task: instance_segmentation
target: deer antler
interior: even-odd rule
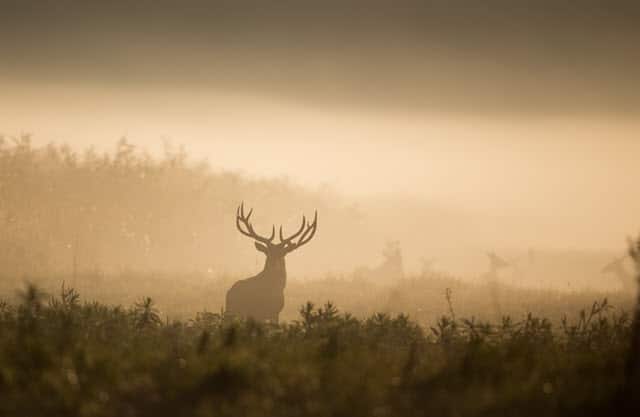
[[[237,228],[242,234],[267,245],[271,244],[275,236],[275,226],[273,226],[271,235],[268,239],[257,234],[254,230],[249,220],[251,215],[252,215],[253,209],[250,209],[247,215],[245,217],[244,210],[244,203],[243,201],[237,210],[236,223]],[[246,229],[246,231],[242,229],[241,224],[242,223]]]
[[[303,215],[302,225],[299,230],[288,238],[283,238],[282,229],[280,227],[280,238],[281,242],[286,246],[287,252],[290,252],[309,242],[314,236],[316,232],[317,228],[317,211],[316,209],[313,222],[309,223]],[[296,242],[292,241],[299,236],[301,237]]]
[[[306,224],[306,218],[303,214],[302,221],[302,223],[298,231],[292,235],[287,238],[283,238],[283,230],[282,226],[280,226],[279,231],[279,236],[281,243],[289,243],[303,232],[304,229]]]

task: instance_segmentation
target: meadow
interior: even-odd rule
[[[300,305],[297,318],[277,325],[243,321],[230,322],[217,312],[199,312],[187,320],[166,319],[151,298],[145,297],[126,307],[84,301],[76,290],[63,286],[56,295],[46,296],[32,285],[21,291],[18,303],[0,303],[0,414],[10,416],[324,416],[348,415],[355,416],[604,415],[616,411],[625,381],[625,370],[631,334],[631,316],[610,305],[608,300],[599,300],[559,322],[538,315],[506,316],[494,323],[463,315],[455,309],[456,299],[452,290],[442,296],[446,307],[430,326],[421,325],[405,314],[377,313],[356,317],[331,303]]]
[[[386,283],[351,275],[329,275],[307,280],[289,280],[285,289],[286,304],[280,316],[282,322],[298,319],[300,306],[309,301],[319,306],[329,301],[358,318],[364,318],[376,313],[405,314],[424,327],[430,325],[450,309],[446,294],[450,294],[451,304],[460,316],[474,317],[487,321],[499,321],[505,315],[521,318],[529,313],[547,318],[556,324],[565,316],[576,317],[581,309],[591,305],[593,301],[607,299],[616,313],[633,311],[633,295],[619,290],[605,291],[591,290],[561,291],[553,289],[519,288],[502,282],[495,285],[485,281],[469,281],[446,274],[435,273],[420,275],[412,275]],[[69,275],[14,278],[10,276],[0,280],[0,298],[13,303],[19,303],[19,291],[31,283],[47,294],[58,294],[63,284],[76,290],[86,299],[109,305],[131,306],[143,296],[152,297],[163,320],[187,320],[204,311],[219,313],[224,309],[225,294],[234,282],[245,277],[241,275],[212,276],[208,274],[188,273],[183,274],[128,272],[120,274],[83,273],[73,277]]]
[[[610,255],[599,257],[586,269],[597,272],[592,276],[572,275],[573,289],[518,284],[508,280],[486,281],[436,271],[387,276],[359,274],[353,266],[375,264],[370,255],[381,246],[369,232],[376,224],[356,207],[330,201],[332,196],[322,191],[307,191],[284,180],[259,180],[211,170],[206,164],[190,164],[183,151],[168,151],[163,159],[153,159],[122,139],[113,154],[77,153],[65,146],[34,147],[27,136],[0,144],[0,416],[173,416],[557,416],[620,415],[635,405],[638,373],[639,325],[633,293],[612,285],[589,286],[604,279],[596,267]],[[306,208],[320,211],[320,237],[297,258],[291,259],[293,273],[285,288],[285,308],[278,324],[230,320],[224,316],[224,294],[235,281],[258,271],[262,260],[234,227],[234,209],[247,195],[259,203],[263,218],[295,218]],[[413,227],[404,231],[418,235],[432,246],[416,246],[415,253],[430,252],[447,227],[436,233],[417,233]],[[555,281],[543,274],[529,276],[530,283]],[[419,230],[436,231],[424,222]],[[387,230],[396,230],[396,215]]]

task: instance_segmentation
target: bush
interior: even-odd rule
[[[566,319],[556,328],[546,319],[530,314],[517,321],[507,316],[497,325],[470,318],[457,319],[452,307],[428,332],[405,315],[374,314],[361,320],[341,312],[330,302],[318,308],[309,302],[300,308],[300,319],[289,323],[265,325],[251,321],[225,321],[222,314],[205,312],[186,322],[163,320],[152,299],[146,297],[129,309],[95,303],[81,303],[76,291],[63,287],[59,296],[48,299],[33,286],[24,291],[20,305],[0,304],[0,415],[15,416],[300,416],[366,416],[587,415],[610,411],[624,378],[624,364],[631,325],[627,315],[616,314],[606,300],[596,302],[573,323]]]

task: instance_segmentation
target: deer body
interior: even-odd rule
[[[265,321],[278,322],[279,314],[285,306],[284,293],[287,277],[285,263],[285,256],[290,252],[307,243],[315,234],[317,226],[317,212],[312,223],[307,222],[304,216],[299,230],[288,238],[283,237],[282,227],[280,227],[280,243],[274,243],[275,233],[275,225],[269,238],[262,237],[255,232],[249,220],[252,210],[245,217],[243,204],[237,210],[236,225],[241,233],[254,239],[256,249],[266,255],[265,265],[263,270],[255,276],[236,282],[228,291],[226,295],[226,309],[225,314],[230,317],[249,318],[259,321]]]
[[[498,293],[499,287],[498,288],[499,271],[510,266],[508,262],[504,260],[493,252],[487,253],[489,260],[489,271],[483,274],[482,278],[487,282],[493,306],[496,316],[501,316],[500,298]]]
[[[268,321],[277,322],[279,314],[284,307],[284,291],[286,284],[286,271],[284,257],[276,259],[267,258],[263,271],[252,277],[238,281],[228,290],[226,297],[226,314],[243,317],[249,317],[259,321]]]

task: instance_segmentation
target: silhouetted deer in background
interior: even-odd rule
[[[636,291],[636,286],[634,280],[634,275],[628,271],[625,267],[624,262],[628,255],[623,256],[615,259],[606,265],[601,271],[602,273],[607,274],[611,274],[615,276],[620,282],[625,293],[631,295]]]
[[[491,300],[497,317],[501,316],[501,311],[498,290],[498,286],[499,270],[506,268],[511,267],[511,264],[492,252],[486,254],[489,259],[489,271],[482,275],[482,278],[487,282],[491,296]]]
[[[385,246],[382,252],[384,260],[381,264],[376,267],[372,268],[366,266],[358,268],[354,271],[354,276],[359,279],[366,279],[378,282],[393,282],[404,277],[403,259],[399,241],[388,241]]]
[[[487,255],[489,259],[489,270],[482,275],[482,279],[490,283],[496,282],[498,279],[500,269],[511,267],[511,264],[497,255],[493,252],[489,252]]]
[[[317,228],[317,210],[315,213],[313,222],[308,222],[304,215],[299,230],[287,238],[283,236],[282,225],[279,230],[279,243],[274,243],[275,233],[275,226],[273,226],[271,236],[267,238],[258,235],[254,230],[250,221],[252,208],[245,217],[243,202],[236,212],[236,226],[242,234],[255,240],[255,248],[266,255],[265,265],[263,271],[253,277],[236,282],[228,291],[226,295],[226,309],[225,314],[231,317],[251,318],[260,321],[278,322],[278,317],[284,306],[284,290],[286,282],[285,256],[292,251],[309,242],[315,235]]]

